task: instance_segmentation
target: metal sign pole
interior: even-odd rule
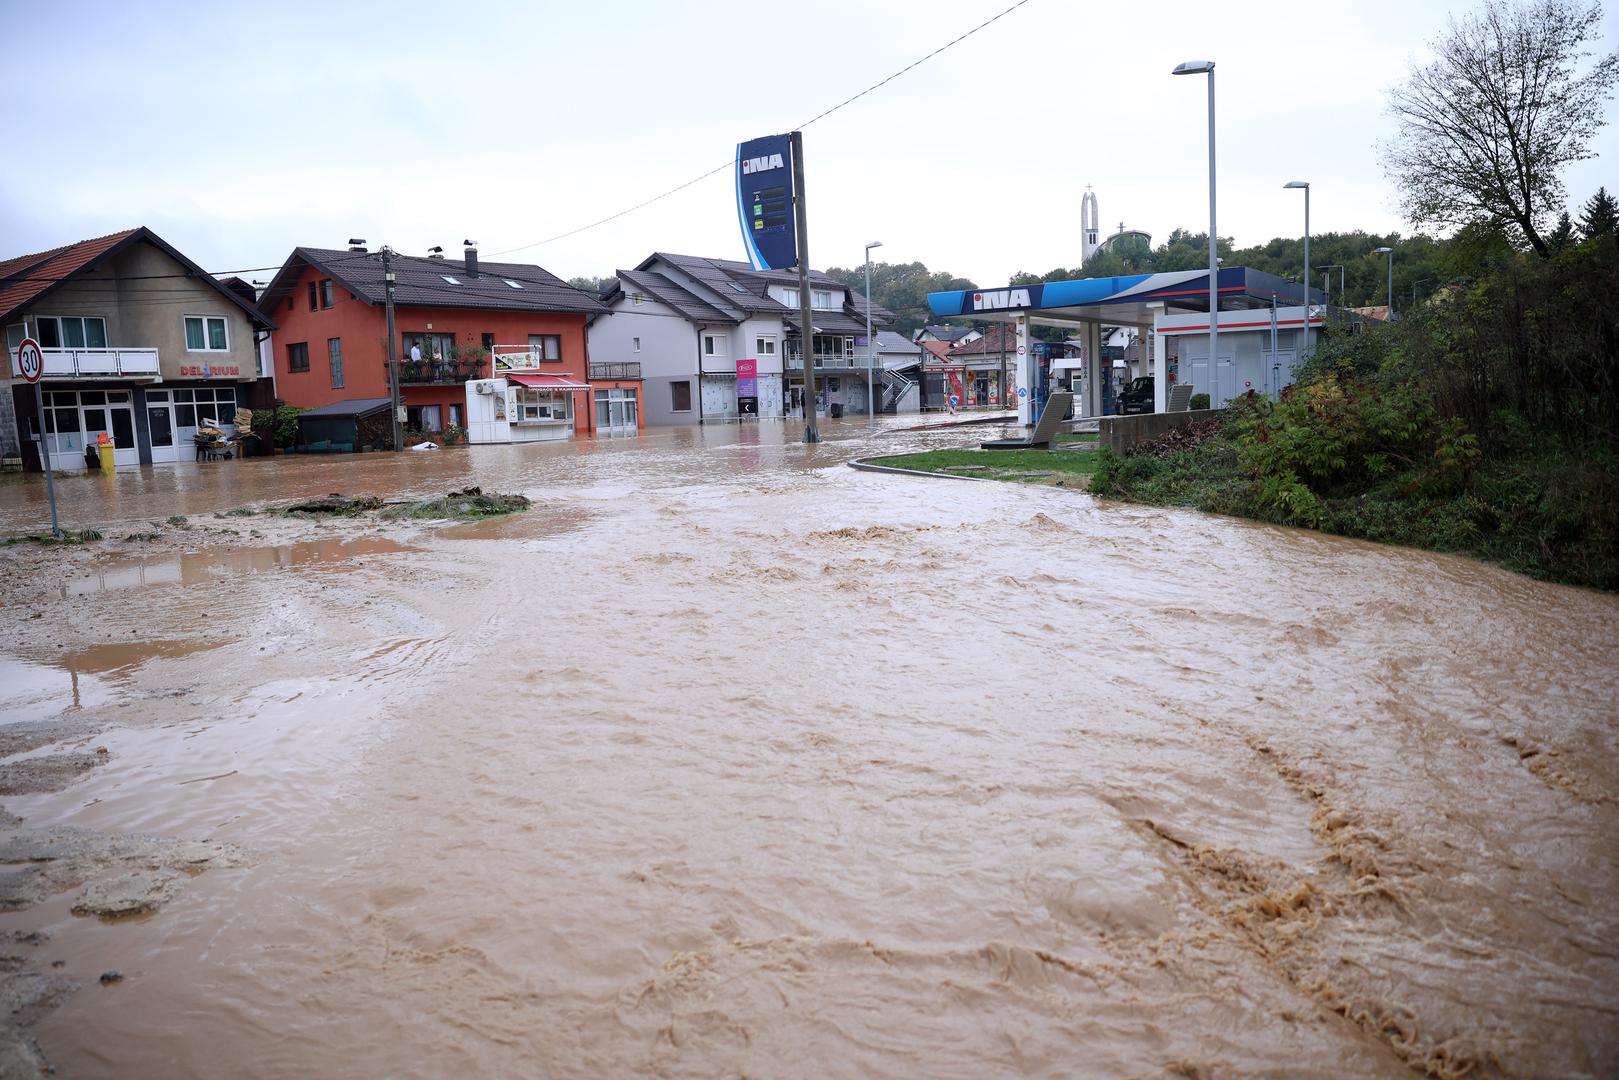
[[[60,540],[62,533],[59,524],[58,510],[54,490],[54,480],[46,434],[46,418],[43,395],[40,383],[43,375],[43,353],[30,332],[29,319],[23,318],[24,339],[19,343],[16,354],[17,373],[34,386],[36,413],[36,435],[41,464],[46,477],[48,498],[51,515],[51,536]]]
[[[39,451],[46,478],[48,496],[51,518],[51,534],[53,538],[60,539],[62,534],[59,524],[57,503],[54,491],[53,469],[51,465],[49,450],[46,441],[43,396],[40,384],[37,380],[34,385],[36,403],[37,429],[39,440]]]
[[[814,333],[807,250],[807,212],[805,200],[804,170],[801,132],[795,131],[790,134],[793,179],[795,196],[801,352],[805,370],[805,443],[813,444],[821,441],[816,418],[817,397],[813,345]]]

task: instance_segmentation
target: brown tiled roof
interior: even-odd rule
[[[256,322],[265,326],[273,326],[256,305],[235,292],[145,227],[138,227],[35,254],[16,257],[0,262],[0,323],[61,285],[94,268],[100,260],[134,243],[145,242],[157,247],[187,269],[188,276],[212,287],[239,306]]]
[[[1009,324],[993,323],[983,332],[984,336],[971,342],[955,345],[951,350],[951,355],[956,356],[999,354],[1016,352],[1016,328]]]

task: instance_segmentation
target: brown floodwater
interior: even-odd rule
[[[1186,512],[1107,504],[1072,491],[861,473],[842,466],[854,454],[970,443],[978,434],[842,425],[812,451],[781,425],[652,432],[642,439],[358,458],[227,462],[64,481],[64,523],[102,525],[110,538],[178,513],[239,529],[238,539],[188,548],[173,530],[136,554],[43,571],[3,599],[8,719],[94,720],[110,760],[65,790],[5,800],[27,822],[232,842],[250,862],[200,874],[152,918],[115,924],[71,916],[69,896],[0,917],[0,928],[51,932],[39,955],[84,985],[35,1028],[60,1074],[77,1077],[806,1076],[1191,1076],[1614,1075],[1619,1047],[1619,601],[1461,560]],[[211,514],[276,497],[430,494],[469,484],[537,499],[529,515],[438,529],[334,521],[296,536]],[[0,530],[37,528],[43,493],[35,480],[0,482]]]

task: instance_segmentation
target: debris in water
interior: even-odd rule
[[[123,981],[124,977],[118,970],[114,969],[103,973],[99,978],[100,984],[105,986],[114,984]]]

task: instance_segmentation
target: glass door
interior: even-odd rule
[[[636,390],[632,388],[596,389],[595,396],[597,433],[609,437],[635,436],[638,430],[638,403],[636,399]]]
[[[178,460],[178,450],[176,446],[173,410],[169,391],[148,391],[146,395],[148,424],[153,463],[174,462]]]

